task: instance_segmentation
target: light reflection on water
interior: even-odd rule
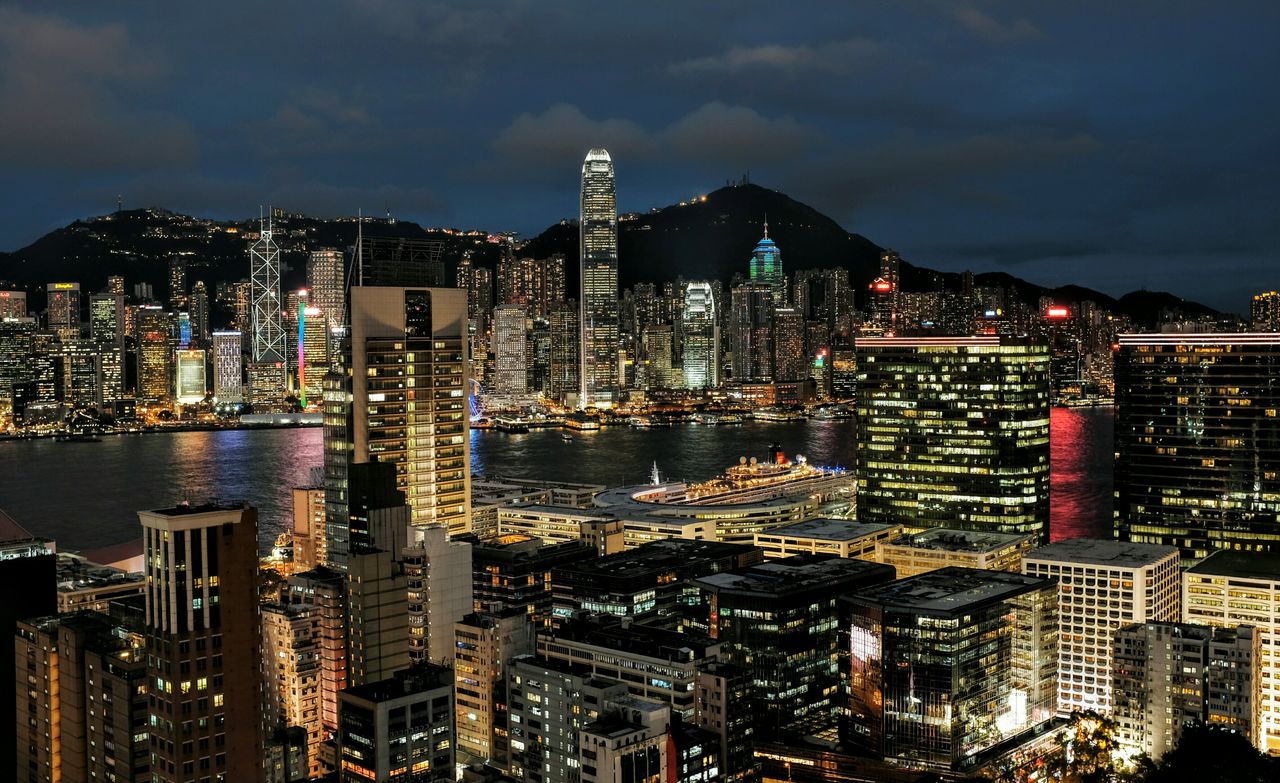
[[[55,539],[64,550],[88,549],[128,541],[138,536],[137,509],[164,507],[185,500],[247,501],[258,507],[264,546],[289,523],[292,487],[307,482],[311,467],[320,465],[322,434],[320,428],[173,433],[106,437],[101,443],[55,443],[49,440],[0,442],[0,507],[36,534]],[[855,451],[852,421],[809,421],[713,427],[688,425],[665,429],[608,428],[594,433],[573,433],[573,442],[564,442],[558,429],[516,435],[490,431],[472,432],[472,473],[546,478],[609,485],[646,483],[655,460],[664,478],[702,480],[717,474],[743,456],[764,458],[769,445],[777,442],[790,457],[800,452],[815,464],[852,468]],[[1055,539],[1088,535],[1109,536],[1111,509],[1111,410],[1105,409],[1053,410],[1051,530]]]

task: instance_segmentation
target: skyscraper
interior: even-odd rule
[[[614,168],[608,151],[596,147],[588,152],[582,168],[580,236],[581,266],[581,310],[580,325],[582,336],[579,406],[611,405],[619,388],[618,367],[619,317],[618,300],[618,232]]]
[[[205,347],[210,339],[209,298],[207,286],[203,280],[198,280],[192,285],[189,300],[189,308],[191,324],[191,335],[193,343],[200,347]]]
[[[1255,295],[1252,300],[1251,309],[1251,328],[1257,332],[1280,332],[1280,292],[1270,291]]]
[[[343,326],[345,321],[345,261],[343,252],[337,249],[328,248],[311,251],[307,264],[307,283],[310,293],[310,303],[322,312],[328,330]]]
[[[1115,534],[1122,540],[1178,546],[1186,560],[1201,560],[1216,549],[1265,550],[1280,551],[1280,508],[1274,499],[1280,492],[1280,392],[1274,380],[1280,373],[1280,333],[1234,334],[1121,335],[1115,361]]]
[[[550,393],[553,398],[563,400],[566,394],[575,393],[579,390],[581,334],[579,317],[580,313],[575,301],[570,300],[553,306],[549,318],[550,344]]]
[[[143,306],[138,309],[136,319],[137,359],[137,396],[142,402],[165,403],[173,397],[173,343],[174,319],[173,314],[163,310],[158,306]]]
[[[711,284],[706,282],[689,282],[685,290],[685,305],[682,315],[683,355],[682,360],[685,387],[692,389],[715,388],[719,380],[719,331],[715,298]]]
[[[185,258],[179,255],[170,257],[169,264],[168,287],[168,303],[170,308],[174,310],[186,310],[188,305],[187,263]]]
[[[731,292],[731,306],[730,323],[733,359],[732,368],[735,382],[760,381],[772,381],[773,351],[773,330],[772,326],[775,290],[771,284],[762,282],[747,282],[734,287]]]
[[[494,361],[494,387],[491,391],[500,397],[513,398],[525,396],[528,392],[528,380],[526,364],[526,347],[527,319],[525,307],[517,304],[503,304],[494,309],[493,345]]]
[[[772,378],[776,381],[798,381],[808,377],[809,366],[813,357],[805,352],[804,320],[796,308],[780,307],[773,312],[773,333],[772,338],[773,360]]]
[[[274,405],[283,401],[286,382],[285,356],[287,352],[282,310],[279,251],[272,238],[271,223],[269,219],[262,224],[259,238],[250,248],[251,315],[253,332],[251,351],[252,363],[250,370],[250,393],[253,403],[260,405]]]
[[[47,327],[65,341],[74,340],[79,335],[81,302],[79,283],[69,282],[56,282],[47,284]]]
[[[356,286],[351,289],[351,333],[344,345],[343,374],[329,374],[325,384],[325,477],[329,527],[339,531],[349,524],[346,493],[348,466],[376,459],[396,466],[398,487],[405,492],[414,525],[444,524],[452,536],[470,530],[470,502],[468,380],[466,349],[466,293],[460,290]],[[330,558],[341,568],[345,542],[330,540]]]
[[[187,405],[201,403],[207,395],[206,366],[206,351],[198,349],[183,349],[175,352],[175,363],[176,367],[175,382],[176,399],[180,404]]]
[[[0,321],[8,319],[18,319],[27,317],[27,295],[25,291],[7,290],[0,290]]]
[[[857,447],[858,513],[860,521],[1037,535],[1042,541],[1047,532],[1049,511],[1049,357],[1047,347],[1006,338],[974,337],[970,338],[867,338],[857,340]]]
[[[238,331],[217,331],[212,334],[214,381],[214,395],[216,403],[240,403],[244,401],[243,392],[243,377],[242,334]]]
[[[90,334],[99,356],[99,362],[102,375],[101,392],[103,400],[109,402],[119,399],[123,396],[124,376],[124,296],[116,294],[100,293],[90,296]]]
[[[259,659],[260,630],[257,595],[257,511],[251,507],[181,506],[138,513],[143,529],[146,582],[145,640],[147,653],[147,689],[151,705],[150,730],[153,781],[192,783],[206,779],[253,780],[260,778],[262,751]]]
[[[780,250],[774,241],[768,236],[768,222],[766,217],[764,221],[763,236],[754,249],[749,264],[749,280],[753,283],[760,283],[770,286],[773,298],[773,307],[783,307],[787,304],[786,279],[783,270]]]

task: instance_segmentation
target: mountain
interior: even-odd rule
[[[623,288],[642,282],[706,279],[728,282],[735,274],[745,273],[752,250],[762,236],[767,216],[769,233],[781,250],[784,271],[838,267],[849,268],[853,290],[861,296],[878,272],[881,247],[865,237],[846,231],[834,220],[780,192],[752,184],[726,186],[693,200],[619,218],[619,275]],[[127,285],[149,282],[160,299],[167,293],[168,258],[181,253],[189,259],[188,279],[214,283],[244,279],[248,274],[247,235],[257,230],[258,220],[214,221],[154,208],[119,212],[80,221],[47,234],[23,249],[0,255],[0,283],[28,288],[31,309],[42,309],[44,284],[59,280],[78,281],[84,291],[100,291],[109,275],[123,274]],[[1177,310],[1188,315],[1215,315],[1214,309],[1166,293],[1139,291],[1117,298],[1075,285],[1049,289],[1000,271],[975,274],[975,284],[1013,289],[1027,303],[1046,296],[1066,305],[1088,300],[1147,327],[1156,323],[1162,311]],[[282,260],[282,280],[286,289],[304,285],[306,252],[319,247],[347,248],[354,244],[357,226],[354,218],[320,219],[277,212],[273,220]],[[442,239],[447,281],[461,256],[469,252],[477,265],[495,267],[502,249],[487,232],[425,228],[413,222],[366,217],[365,234]],[[577,291],[579,256],[577,221],[563,220],[519,245],[519,255],[543,258],[561,252],[566,259],[569,292]],[[959,289],[961,275],[935,271],[903,261],[900,270],[903,291]]]

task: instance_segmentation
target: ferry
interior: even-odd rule
[[[573,442],[574,439],[572,435],[567,432],[561,432],[561,439],[566,442]]]
[[[471,429],[490,429],[494,428],[494,424],[493,420],[487,417],[482,416],[471,420],[470,425]]]
[[[516,434],[529,433],[529,428],[528,423],[523,419],[516,417],[498,417],[495,422],[494,428],[499,431]]]
[[[564,421],[564,427],[572,430],[585,431],[590,431],[599,430],[601,426],[600,421],[596,418],[579,411],[567,416]]]
[[[764,408],[753,412],[752,417],[757,421],[776,422],[787,422],[799,420],[804,417],[800,412],[778,408]]]

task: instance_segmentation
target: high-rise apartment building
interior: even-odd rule
[[[455,653],[454,624],[472,611],[472,544],[463,540],[450,540],[444,525],[414,526],[412,544],[404,550],[403,558],[407,575],[410,657],[413,662],[428,661],[440,665],[451,665]]]
[[[1280,679],[1276,675],[1280,662],[1280,553],[1254,553],[1224,550],[1212,554],[1182,573],[1182,621],[1227,629],[1246,624],[1256,628],[1261,644],[1261,705],[1260,726],[1254,735],[1254,742],[1259,749],[1272,754],[1280,753]]]
[[[719,382],[720,339],[717,306],[712,285],[706,282],[691,282],[686,285],[684,306],[681,323],[683,341],[682,364],[684,385],[691,389],[716,388]]]
[[[1215,628],[1199,625],[1148,622],[1124,627],[1115,632],[1112,677],[1113,719],[1117,726],[1116,743],[1129,754],[1143,753],[1157,762],[1165,752],[1177,745],[1184,726],[1197,722],[1228,728],[1257,743],[1261,704],[1260,637],[1254,627]]]
[[[505,769],[508,763],[509,743],[507,700],[508,664],[513,657],[534,653],[534,630],[528,614],[520,607],[511,607],[495,612],[471,613],[454,625],[455,661],[454,665],[456,704],[455,722],[459,750],[478,759],[492,760],[498,768]]]
[[[296,570],[308,570],[327,563],[327,538],[325,528],[325,516],[324,491],[321,474],[308,485],[292,488],[292,539],[294,547],[293,565]],[[318,471],[313,468],[313,478]]]
[[[214,385],[214,396],[217,403],[240,403],[244,401],[243,384],[243,356],[242,351],[243,337],[240,331],[218,331],[213,333],[212,338]]]
[[[1178,546],[1187,560],[1201,560],[1217,548],[1260,552],[1280,548],[1280,488],[1280,392],[1273,380],[1280,372],[1280,333],[1120,335],[1115,361],[1115,534],[1122,540]]]
[[[321,722],[327,733],[336,732],[338,724],[338,695],[347,685],[347,639],[345,585],[344,573],[322,566],[310,570],[292,575],[289,579],[285,594],[288,603],[306,608],[312,620],[312,630],[319,670],[318,684]]]
[[[1047,535],[1049,512],[1049,358],[1047,347],[994,336],[963,338],[864,338],[857,341],[857,406],[856,410],[858,509],[859,521],[1036,535],[1042,542]]]
[[[1179,552],[1172,547],[1088,539],[1073,539],[1043,546],[1023,556],[1022,573],[1032,576],[1057,580],[1059,587],[1058,711],[1063,714],[1080,711],[1112,712],[1111,679],[1114,634],[1120,627],[1134,623],[1178,621],[1179,615]]]
[[[346,681],[349,686],[380,681],[409,666],[408,581],[403,564],[396,560],[393,552],[355,543],[348,554],[345,588],[346,608],[345,624],[347,635],[347,666]]]
[[[1056,589],[1053,580],[1010,573],[951,567],[864,589],[842,599],[849,617],[846,658],[849,703],[841,738],[869,755],[891,762],[945,772],[966,772],[996,756],[1005,743],[1054,718],[1056,668]]]
[[[262,671],[265,702],[264,729],[268,732],[294,727],[300,728],[306,733],[307,765],[311,775],[321,774],[320,745],[324,738],[320,681],[322,673],[318,642],[312,610],[307,605],[267,603],[261,606],[262,628]]]
[[[1256,332],[1280,332],[1280,292],[1270,291],[1255,295],[1252,299],[1251,308],[1251,327]]]
[[[331,562],[342,568],[348,521],[348,466],[375,460],[395,465],[398,485],[412,511],[412,525],[444,524],[453,536],[470,530],[468,373],[466,351],[466,293],[457,289],[422,289],[358,286],[351,289],[351,334],[344,343],[343,373],[327,376],[325,391],[325,477]]]
[[[197,782],[207,779],[252,780],[262,775],[261,691],[259,676],[260,629],[257,594],[257,511],[250,507],[182,506],[138,513],[143,528],[146,593],[147,693],[151,707],[150,724],[152,780],[158,783]]]
[[[565,260],[563,254],[556,254],[544,259],[518,258],[511,252],[506,252],[499,261],[497,273],[498,305],[520,305],[532,316],[547,317],[553,304],[564,301],[566,297]]]
[[[581,368],[578,406],[583,407],[597,405],[606,407],[612,404],[619,389],[618,358],[619,327],[618,284],[618,231],[614,168],[608,152],[603,149],[591,149],[586,156],[582,171],[580,235],[581,267],[581,303],[580,326],[582,336],[580,354]]]

